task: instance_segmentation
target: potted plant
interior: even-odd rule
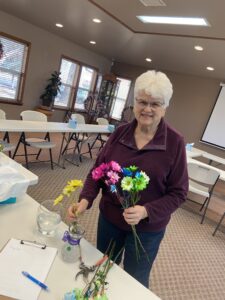
[[[60,74],[62,73],[55,71],[51,74],[51,78],[48,79],[48,83],[45,89],[45,91],[40,97],[41,100],[42,98],[42,105],[50,110],[51,110],[52,107],[54,103],[54,100],[60,90],[61,81]]]

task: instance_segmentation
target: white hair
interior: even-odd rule
[[[134,88],[134,96],[136,97],[139,93],[140,92],[145,92],[145,94],[150,95],[154,98],[159,98],[163,100],[165,104],[165,107],[169,106],[169,102],[172,96],[173,92],[173,88],[171,83],[169,79],[164,73],[155,71],[156,70],[152,70],[144,73],[139,76],[136,80]]]

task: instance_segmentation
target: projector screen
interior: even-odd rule
[[[215,104],[207,123],[205,129],[201,138],[201,142],[206,143],[219,148],[225,149],[225,85],[222,85]]]

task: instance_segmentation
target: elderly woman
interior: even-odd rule
[[[124,246],[124,269],[145,286],[148,287],[150,270],[155,259],[172,213],[185,201],[188,188],[188,180],[185,147],[183,137],[174,129],[165,122],[164,117],[167,108],[173,91],[171,82],[164,73],[153,71],[148,71],[137,78],[134,89],[134,110],[135,120],[118,128],[110,137],[97,159],[94,168],[104,162],[116,161],[123,167],[135,165],[150,177],[150,182],[146,189],[141,192],[141,198],[138,204],[123,211],[117,197],[107,189],[102,188],[102,195],[100,203],[100,212],[97,235],[97,248],[104,253],[112,239],[116,241],[115,255]],[[91,207],[94,200],[98,194],[101,186],[91,178],[91,170],[88,175],[81,193],[79,204],[70,207],[68,212],[70,218],[75,218],[75,212],[80,213]],[[150,259],[150,264],[143,252],[139,261],[136,260],[136,255],[134,241],[130,225],[135,225],[140,239]]]

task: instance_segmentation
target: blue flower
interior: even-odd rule
[[[123,171],[124,176],[132,177],[132,172],[127,168],[122,168],[122,173]]]
[[[142,176],[140,172],[138,170],[135,175],[136,178],[140,178]]]
[[[116,192],[117,190],[116,185],[110,185],[110,191],[112,192]]]

